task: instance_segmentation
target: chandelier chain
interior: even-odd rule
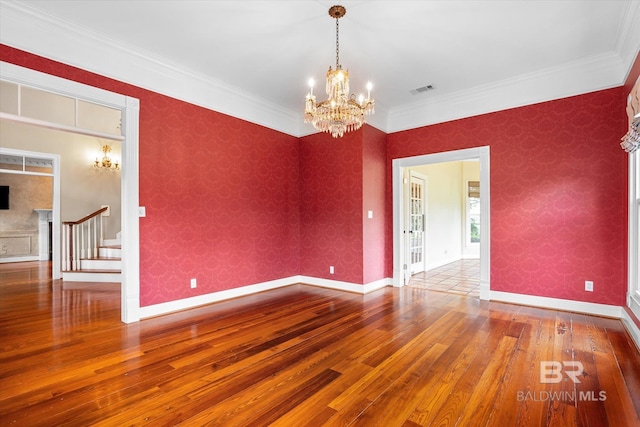
[[[339,67],[339,18],[336,18],[336,71]]]

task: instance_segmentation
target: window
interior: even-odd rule
[[[467,239],[467,244],[476,244],[480,242],[480,181],[468,181],[467,186],[467,225],[466,229]]]

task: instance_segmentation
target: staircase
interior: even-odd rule
[[[79,269],[72,271],[64,271],[62,275],[63,281],[80,282],[121,282],[121,248],[120,244],[106,244],[98,247],[98,258],[84,259],[79,260]]]
[[[63,232],[64,236],[62,277],[63,281],[78,282],[121,282],[122,271],[121,258],[121,246],[120,233],[117,234],[116,239],[105,239],[101,237],[103,233],[102,218],[101,214],[107,209],[103,208],[80,220],[64,222]]]

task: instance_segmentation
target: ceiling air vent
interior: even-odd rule
[[[432,85],[427,85],[425,86],[410,90],[410,93],[414,95],[416,95],[430,91],[435,89],[436,88]]]

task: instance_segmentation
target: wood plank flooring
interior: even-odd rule
[[[296,285],[125,325],[120,322],[119,284],[52,282],[47,263],[0,264],[0,426],[109,426],[128,425],[315,426],[640,426],[640,355],[619,320],[483,301],[473,298],[416,288],[386,288],[364,296],[303,285]],[[541,372],[541,362],[560,363],[558,367]]]

